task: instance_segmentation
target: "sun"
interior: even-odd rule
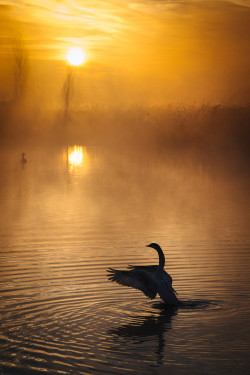
[[[86,58],[86,54],[82,48],[78,47],[70,47],[68,51],[66,57],[67,61],[72,65],[76,66],[80,65],[84,62]]]

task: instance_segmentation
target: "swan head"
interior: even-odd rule
[[[159,250],[161,250],[161,247],[156,243],[150,243],[152,244],[146,245],[146,247],[150,247],[158,251]]]

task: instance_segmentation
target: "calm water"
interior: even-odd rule
[[[229,173],[214,165],[208,168],[197,161],[167,159],[163,161],[147,156],[136,157],[123,152],[115,154],[92,148],[75,149],[27,147],[25,151],[28,162],[23,169],[20,160],[23,148],[6,148],[1,151],[0,223],[1,289],[0,360],[1,374],[143,374],[246,374],[250,368],[249,337],[250,319],[250,304],[249,181],[238,172]],[[158,300],[150,301],[141,292],[109,282],[105,274],[108,267],[124,268],[128,264],[153,264],[158,261],[156,252],[144,245],[157,241],[165,251],[167,269],[174,279],[174,286],[182,300],[202,302],[195,307],[164,310]]]

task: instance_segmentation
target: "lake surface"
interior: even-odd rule
[[[6,146],[1,149],[0,226],[1,286],[0,361],[1,374],[139,374],[246,374],[250,369],[250,302],[249,179],[238,171],[231,172],[215,164],[209,165],[184,158],[162,158],[158,156],[128,154],[123,150],[116,152],[88,147],[25,147],[28,162],[22,166],[20,161],[23,148]],[[158,242],[165,251],[167,271],[172,275],[179,298],[189,304],[189,308],[164,309],[159,300],[150,301],[141,292],[112,283],[106,278],[107,267],[125,268],[127,264],[144,265],[158,263],[157,252],[144,246],[152,242]]]

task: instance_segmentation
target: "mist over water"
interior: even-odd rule
[[[232,375],[249,373],[250,247],[249,243],[250,79],[249,71],[250,59],[250,1],[233,0],[213,1],[83,1],[78,1],[16,2],[7,0],[0,4],[0,33],[1,55],[0,80],[0,375],[81,375],[132,375]],[[127,265],[150,265],[158,263],[157,253],[146,245],[152,242],[160,243],[166,257],[166,269],[173,278],[173,285],[182,303],[177,308],[167,309],[159,299],[149,300],[141,292],[109,282],[106,268],[126,269]],[[73,46],[86,55],[83,65],[67,54]]]
[[[135,107],[124,110],[92,110],[71,114],[67,128],[61,129],[60,118],[47,116],[47,122],[38,117],[36,121],[8,118],[2,126],[0,203],[1,290],[0,362],[2,374],[100,374],[166,374],[246,374],[249,369],[249,305],[250,287],[249,264],[249,108],[208,107],[183,109],[159,108],[144,109]],[[158,260],[155,251],[144,246],[151,242],[158,242],[162,247],[166,257],[166,269],[173,277],[173,285],[180,299],[187,302],[186,308],[165,310],[159,299],[151,301],[138,291],[111,283],[106,276],[106,268],[113,267],[123,270],[128,264],[141,265],[156,264]],[[23,151],[28,163],[20,163]]]

